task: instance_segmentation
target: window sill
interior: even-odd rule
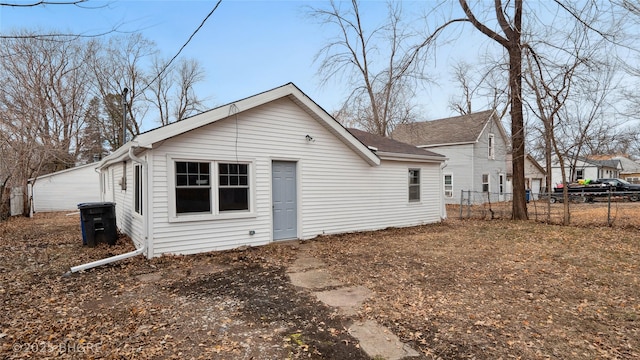
[[[213,221],[235,219],[256,218],[257,216],[255,212],[228,212],[230,213],[208,214],[195,214],[171,215],[169,217],[169,223],[193,222],[198,221]]]

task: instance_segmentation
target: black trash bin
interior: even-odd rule
[[[531,191],[530,189],[526,189],[525,197],[526,199],[526,203],[529,203],[531,199]]]
[[[115,245],[117,238],[117,234],[115,210],[115,203],[109,202],[93,202],[77,204],[80,211],[81,225],[83,240],[83,244],[93,247],[102,241],[111,245]]]

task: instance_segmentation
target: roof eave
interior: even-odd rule
[[[441,163],[449,159],[443,156],[437,156],[423,155],[402,153],[384,152],[379,151],[375,154],[377,154],[379,158],[383,160],[406,161],[432,162],[437,162]]]
[[[429,144],[430,145],[419,145],[416,147],[423,148],[428,148],[446,146],[466,145],[472,145],[476,143],[477,141],[473,140],[475,141],[462,142],[452,143]]]

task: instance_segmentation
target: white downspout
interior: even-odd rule
[[[148,220],[148,208],[144,216],[144,239],[142,247],[133,251],[126,253],[117,255],[92,262],[76,266],[70,268],[70,271],[64,274],[64,276],[68,276],[73,273],[103,265],[144,254],[147,248]],[[133,145],[129,149],[129,156],[133,161],[141,164],[145,170],[146,175],[147,162],[133,155],[133,150],[138,147]]]

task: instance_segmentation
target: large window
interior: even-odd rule
[[[169,199],[174,202],[175,211],[171,217],[172,221],[192,221],[205,219],[226,218],[253,216],[251,201],[252,196],[251,191],[251,162],[234,163],[218,161],[191,161],[179,159],[171,158],[171,165],[175,166],[174,184],[175,188],[175,199]]]
[[[444,193],[445,197],[453,197],[453,191],[452,176],[451,174],[448,174],[444,175]]]
[[[210,171],[210,163],[206,162],[195,162],[175,161],[176,191],[176,214],[187,213],[211,213],[211,194]]]
[[[248,164],[236,164],[218,163],[218,175],[219,181],[218,185],[219,203],[219,211],[249,210],[249,187]]]
[[[420,201],[420,169],[409,169],[409,186],[408,190],[409,194],[409,201],[413,202],[416,201]]]
[[[142,165],[135,165],[134,168],[134,208],[135,212],[141,215],[143,214],[142,195]]]

